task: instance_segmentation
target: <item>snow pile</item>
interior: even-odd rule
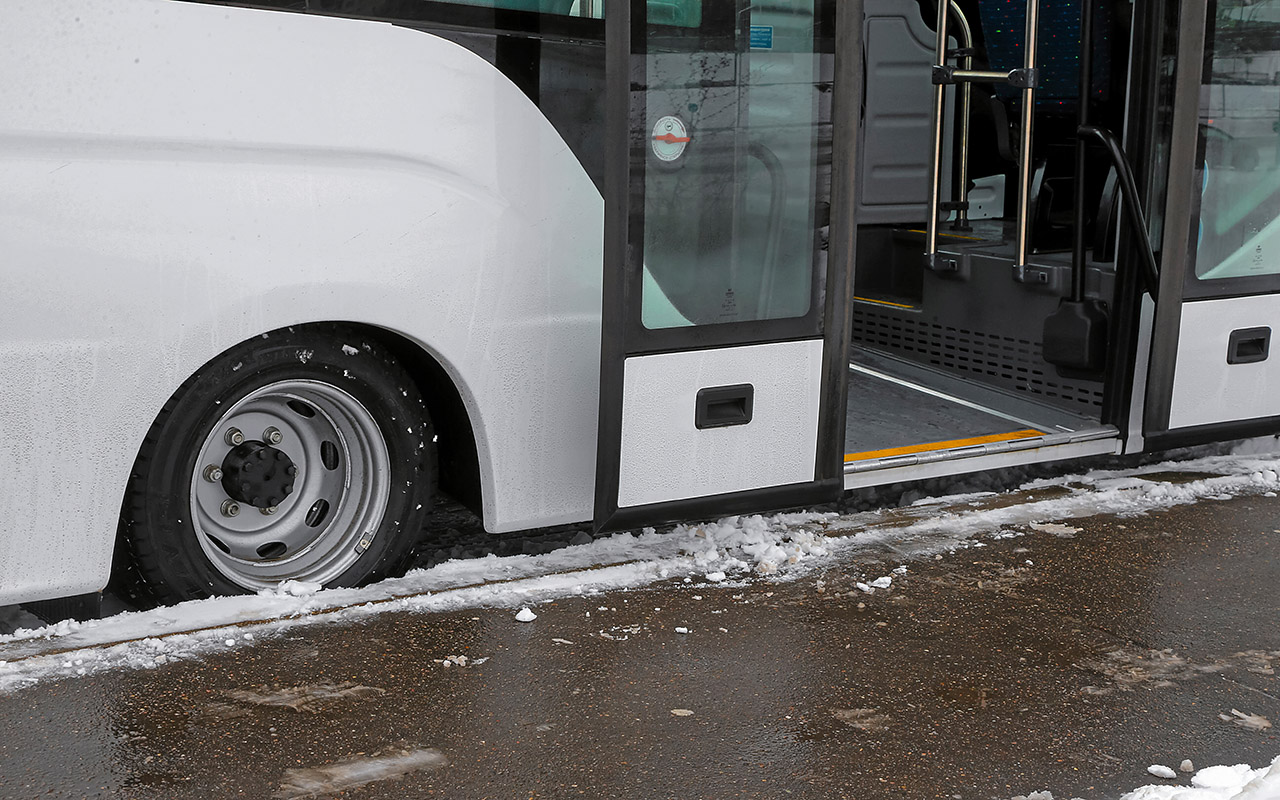
[[[1016,490],[1033,495],[1051,490],[1048,499],[1006,504],[999,501],[1007,495],[979,491],[945,498],[920,498],[905,508],[849,514],[831,522],[829,533],[849,532],[857,546],[880,544],[891,546],[898,552],[916,557],[943,549],[984,545],[971,539],[1017,526],[1068,538],[1080,529],[1060,522],[1103,514],[1138,515],[1208,499],[1224,499],[1244,495],[1271,494],[1280,490],[1280,462],[1273,453],[1270,457],[1246,456],[1213,456],[1185,462],[1164,462],[1126,470],[1102,470],[1034,480]],[[891,518],[914,518],[910,525],[876,526],[876,519],[887,521]],[[1160,478],[1172,470],[1186,476],[1182,482],[1168,482]],[[834,552],[842,550],[842,542],[828,540],[828,547]]]
[[[767,518],[758,515],[726,517],[717,522],[691,526],[679,525],[669,535],[687,539],[681,551],[690,556],[699,569],[706,570],[708,580],[717,581],[711,576],[732,572],[752,571],[759,574],[774,574],[786,566],[794,565],[811,556],[823,556],[828,553],[823,535],[807,527],[810,523],[821,522],[838,516],[834,514],[783,514]],[[654,529],[646,528],[643,535],[653,535]]]
[[[479,607],[508,607],[520,610],[515,619],[527,623],[537,618],[530,606],[560,597],[639,588],[664,579],[704,577],[710,583],[777,573],[828,552],[818,525],[835,514],[786,514],[729,517],[712,523],[679,526],[664,534],[648,528],[638,535],[626,533],[538,556],[487,557],[446,563],[364,588],[323,590],[317,585],[292,581],[258,594],[208,599],[85,622],[67,621],[36,629],[21,629],[0,637],[0,693],[20,689],[47,678],[84,675],[116,668],[153,668],[247,643],[254,635],[241,633],[247,627],[278,633],[301,625],[355,619],[386,610],[437,612]]]
[[[1280,800],[1280,755],[1268,766],[1256,769],[1244,764],[1229,766],[1214,766],[1199,770],[1190,778],[1191,787],[1180,785],[1146,785],[1122,796],[1121,800]],[[1170,768],[1154,764],[1149,770],[1161,777],[1176,778],[1176,773]]]
[[[915,498],[908,506],[849,514],[819,513],[735,516],[708,523],[679,525],[667,532],[623,533],[537,556],[488,557],[453,561],[363,588],[321,590],[316,585],[294,582],[257,594],[198,601],[82,623],[70,621],[0,636],[0,692],[21,688],[44,678],[73,676],[116,667],[150,668],[249,642],[245,629],[279,632],[296,626],[358,618],[386,610],[445,611],[479,607],[529,608],[560,597],[639,588],[669,578],[731,585],[755,578],[793,579],[837,555],[854,565],[863,552],[880,561],[887,547],[907,559],[986,544],[974,538],[1022,535],[1036,526],[1050,535],[1073,536],[1077,528],[1057,522],[1101,514],[1141,514],[1199,500],[1280,491],[1280,461],[1275,456],[1233,455],[1036,480],[1021,488],[1028,498],[979,492],[940,498]],[[857,587],[868,594],[890,588],[895,577],[872,573]],[[1177,470],[1185,480],[1170,484],[1156,473]]]

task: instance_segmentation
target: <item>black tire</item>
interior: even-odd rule
[[[122,507],[121,532],[135,567],[153,600],[166,602],[257,591],[291,579],[333,586],[353,586],[403,572],[412,558],[431,507],[437,481],[435,437],[424,400],[410,375],[377,339],[351,327],[315,325],[275,331],[240,344],[209,362],[184,384],[156,417],[139,452]],[[235,442],[236,424],[244,424],[243,442]]]

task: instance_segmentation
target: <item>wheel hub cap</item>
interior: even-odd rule
[[[252,591],[274,587],[289,579],[325,584],[339,578],[366,550],[379,528],[389,500],[391,467],[387,444],[377,420],[355,397],[331,383],[302,378],[277,381],[255,389],[230,405],[210,427],[194,461],[190,482],[191,519],[200,547],[215,568],[236,585]],[[229,430],[279,432],[279,443],[270,443],[271,433],[232,445],[226,435]],[[226,503],[263,513],[227,513]],[[210,468],[223,472],[215,481]]]
[[[222,464],[223,475],[222,486],[229,497],[240,503],[262,508],[278,507],[294,489],[294,480],[299,470],[284,451],[258,441],[247,441],[232,449],[226,456]]]

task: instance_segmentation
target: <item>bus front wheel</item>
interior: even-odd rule
[[[436,483],[435,437],[424,400],[410,375],[375,338],[342,326],[310,326],[273,332],[243,343],[213,360],[185,383],[154,421],[136,461],[122,512],[122,533],[147,591],[162,602],[279,588],[288,581],[325,586],[353,586],[400,572],[409,564],[430,509]]]

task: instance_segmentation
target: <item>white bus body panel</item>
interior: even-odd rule
[[[237,343],[278,327],[336,319],[379,326],[418,342],[443,364],[461,391],[478,444],[485,518],[491,531],[501,531],[589,519],[592,511],[598,388],[603,210],[602,198],[560,136],[520,91],[480,57],[437,37],[384,24],[152,0],[7,0],[0,8],[0,376],[0,604],[99,590],[106,582],[123,489],[144,434],[164,403],[204,362]]]
[[[822,371],[822,339],[631,357],[625,361],[618,504],[620,508],[814,481],[817,433]],[[699,429],[695,426],[696,396],[702,388],[748,384],[754,387],[753,418],[747,424]]]
[[[1171,400],[1169,425],[1171,429],[1275,416],[1280,389],[1280,356],[1273,336],[1269,357],[1261,362],[1227,364],[1230,334],[1236,330],[1257,327],[1270,327],[1274,333],[1280,330],[1280,295],[1260,295],[1217,300],[1187,301],[1183,303]]]

